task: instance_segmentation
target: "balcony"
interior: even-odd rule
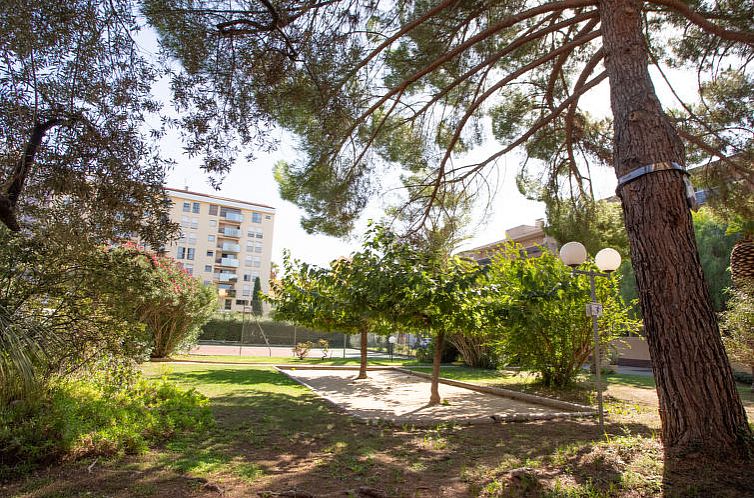
[[[241,223],[243,220],[243,215],[239,213],[231,212],[226,212],[224,216],[224,219],[230,221]]]
[[[235,273],[220,272],[215,274],[217,278],[220,282],[229,282],[236,281],[238,277]]]
[[[241,248],[239,244],[234,243],[230,242],[223,242],[221,246],[218,246],[222,248],[223,252],[233,252],[237,253],[240,252]]]
[[[222,258],[218,258],[216,261],[217,264],[224,266],[238,268],[240,263],[239,260],[235,258],[230,258],[224,257]]]
[[[221,227],[218,229],[218,233],[226,237],[240,238],[242,234],[240,230],[238,228],[228,227]]]

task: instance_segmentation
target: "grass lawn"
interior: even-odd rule
[[[332,411],[307,389],[265,366],[186,364],[149,364],[144,367],[145,375],[167,377],[183,385],[195,388],[210,397],[217,426],[208,432],[184,436],[146,454],[118,460],[90,461],[58,465],[0,490],[0,496],[219,496],[218,489],[227,497],[282,496],[369,496],[357,491],[364,486],[387,497],[457,497],[468,496],[499,497],[577,497],[750,496],[752,469],[714,460],[691,467],[685,459],[665,461],[656,434],[659,423],[655,410],[630,408],[631,399],[614,401],[628,404],[628,409],[611,411],[607,419],[608,436],[598,436],[592,420],[573,420],[470,426],[440,425],[432,428],[394,427],[354,423],[349,417]],[[445,376],[537,389],[530,378],[446,367]],[[625,384],[616,384],[628,390],[652,390],[647,386],[631,386],[641,380],[625,378]]]

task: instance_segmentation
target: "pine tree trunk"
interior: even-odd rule
[[[741,435],[749,433],[744,410],[735,388],[732,372],[723,347],[709,293],[703,278],[681,172],[663,171],[645,175],[619,189],[644,320],[644,324],[657,386],[663,441],[667,450],[680,451],[692,449],[708,453],[731,453],[740,448]],[[647,67],[648,60],[641,27],[641,3],[635,0],[599,0],[606,68],[609,76],[615,136],[614,162],[617,177],[648,164],[670,160],[684,165],[684,149],[675,129],[663,111],[655,93]]]
[[[432,405],[438,405],[441,401],[439,390],[439,380],[440,368],[444,343],[444,332],[439,332],[434,342],[434,348],[433,363],[431,381],[431,394],[429,404]]]
[[[366,327],[362,327],[360,334],[360,366],[359,373],[357,379],[367,379],[367,338],[368,330]]]

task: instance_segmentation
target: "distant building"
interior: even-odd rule
[[[261,204],[170,188],[165,190],[173,204],[170,213],[170,220],[180,225],[181,237],[166,248],[167,253],[180,262],[189,273],[206,284],[213,285],[218,289],[221,310],[242,311],[250,309],[255,278],[260,278],[262,292],[268,292],[271,267],[271,256],[275,208]]]
[[[489,264],[493,256],[500,253],[504,249],[506,245],[512,242],[520,246],[520,252],[519,256],[530,258],[539,256],[543,253],[543,249],[556,252],[558,248],[557,242],[551,237],[545,234],[544,229],[544,219],[537,219],[534,225],[520,225],[506,230],[504,239],[459,253],[460,257],[471,259],[483,265]]]

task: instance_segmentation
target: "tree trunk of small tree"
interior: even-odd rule
[[[696,450],[711,454],[733,453],[741,449],[742,436],[750,433],[743,407],[736,391],[731,368],[724,350],[708,290],[703,277],[681,173],[677,171],[662,171],[645,175],[619,189],[651,358],[657,386],[663,440],[666,450]],[[648,72],[648,59],[642,31],[641,4],[638,0],[599,0],[606,68],[609,76],[615,136],[614,160],[616,176],[621,176],[641,166],[666,161],[684,165],[684,148],[673,125],[662,110]]]
[[[444,342],[444,332],[438,332],[434,342],[434,348],[433,363],[431,381],[431,394],[429,402],[430,405],[437,405],[442,401],[439,392],[439,378]]]
[[[367,379],[367,338],[368,330],[366,327],[362,327],[360,334],[360,366],[359,373],[357,379]]]

